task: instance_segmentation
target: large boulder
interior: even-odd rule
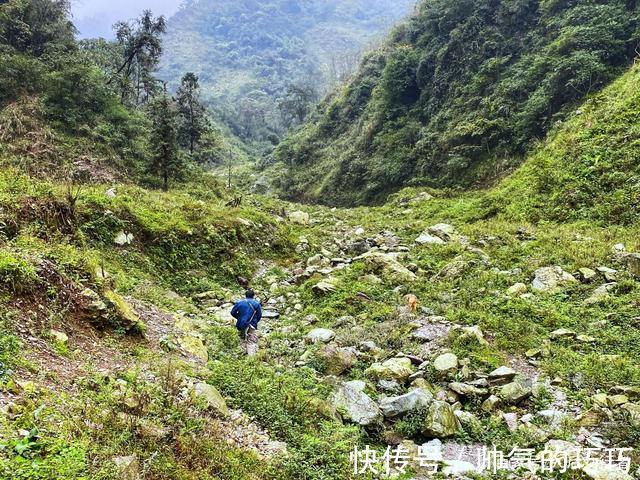
[[[422,432],[426,437],[445,438],[455,435],[461,427],[460,423],[456,416],[452,407],[447,402],[435,400],[430,406],[422,426]]]
[[[416,275],[398,261],[393,255],[376,250],[372,250],[354,259],[364,261],[366,269],[368,273],[378,274],[388,281],[399,284],[401,283],[412,282],[416,280]]]
[[[198,399],[203,402],[207,408],[217,412],[225,416],[229,416],[229,410],[224,399],[218,390],[213,386],[203,382],[200,382],[195,384],[191,392],[193,398]]]
[[[380,423],[383,419],[381,411],[377,404],[364,392],[365,384],[359,381],[351,381],[338,386],[332,397],[332,403],[335,407],[346,419],[363,426],[368,426]]]
[[[317,355],[324,365],[324,373],[327,375],[339,375],[352,368],[357,360],[355,349],[339,347],[333,343],[325,346],[318,351]]]
[[[582,468],[582,470],[587,477],[593,480],[633,480],[633,477],[621,469],[600,459],[594,459]]]
[[[451,225],[442,223],[438,224],[429,227],[428,232],[440,238],[446,242],[450,240],[453,236],[457,235],[455,228]]]
[[[385,398],[380,401],[380,409],[386,418],[392,418],[400,416],[419,409],[428,407],[433,400],[433,395],[428,391],[421,388],[417,388],[403,395],[395,397],[389,397]]]
[[[634,276],[640,277],[640,253],[618,253],[615,258],[616,261],[626,266],[627,270]]]
[[[458,370],[459,364],[458,358],[455,354],[451,353],[445,353],[438,356],[433,362],[433,366],[437,373],[443,376],[454,373]]]
[[[567,286],[578,282],[575,277],[558,266],[542,267],[535,271],[535,277],[532,283],[532,289],[538,291],[546,293],[555,293]]]
[[[307,334],[305,338],[308,343],[316,344],[321,343],[328,343],[332,341],[335,337],[335,333],[331,330],[323,328],[317,328],[312,330]]]
[[[202,339],[194,335],[187,334],[181,337],[178,340],[179,345],[183,350],[204,362],[208,361],[209,356],[207,348]]]
[[[433,235],[432,236],[429,232],[425,232],[418,236],[415,240],[416,243],[420,245],[431,244],[440,245],[444,245],[446,242],[441,238],[437,236]]]
[[[506,405],[517,405],[532,395],[532,388],[528,386],[523,379],[516,379],[516,380],[499,388],[497,395]]]
[[[305,225],[309,224],[310,220],[310,216],[308,213],[301,211],[295,211],[288,214],[290,222],[298,224]]]
[[[414,372],[411,359],[402,357],[404,358],[393,358],[381,363],[375,363],[368,368],[365,372],[366,375],[376,379],[393,380],[398,382],[404,384]]]
[[[517,372],[511,368],[507,366],[501,366],[488,374],[488,381],[493,385],[500,385],[511,382],[515,377]]]

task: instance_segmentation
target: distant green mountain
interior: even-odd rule
[[[384,46],[369,54],[350,83],[323,102],[315,117],[283,142],[276,151],[277,158],[289,168],[280,186],[289,198],[336,204],[375,202],[402,186],[417,184],[433,186],[467,186],[488,184],[520,163],[526,151],[583,98],[596,91],[622,73],[637,55],[640,38],[637,1],[503,0],[423,0],[412,17],[395,29]]]
[[[411,11],[416,0],[262,0],[191,0],[185,4],[177,14],[170,19],[161,74],[174,88],[184,71],[193,71],[199,76],[205,98],[236,135],[246,139],[269,139],[274,142],[287,126],[287,120],[282,118],[280,104],[293,84],[305,91],[302,108],[306,109],[331,86],[357,67],[361,51],[377,36],[381,37],[392,25]]]

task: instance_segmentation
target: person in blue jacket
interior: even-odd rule
[[[258,349],[258,334],[257,336],[258,324],[262,317],[262,312],[260,303],[255,298],[254,290],[248,289],[245,294],[246,298],[237,302],[231,310],[231,314],[236,320],[236,327],[239,333],[241,345],[244,351],[248,356],[252,356],[256,354]]]

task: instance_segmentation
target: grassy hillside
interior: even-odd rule
[[[638,11],[635,2],[552,2],[530,1],[518,2],[471,0],[462,2],[423,1],[416,14],[395,29],[384,47],[369,53],[352,82],[324,102],[316,116],[279,146],[275,156],[289,168],[290,174],[281,183],[282,190],[291,198],[346,205],[355,202],[377,201],[401,186],[423,184],[434,186],[473,185],[497,178],[522,161],[523,154],[556,123],[564,118],[583,99],[622,73],[636,55]]]
[[[250,140],[271,140],[280,135],[287,126],[279,107],[291,85],[305,87],[313,98],[344,78],[357,65],[359,54],[368,44],[411,10],[413,0],[389,2],[374,0],[293,1],[289,0],[267,1],[257,0],[228,2],[217,0],[190,1],[170,19],[161,75],[175,88],[180,79],[181,72],[192,71],[199,75],[205,98],[226,124],[230,125],[234,134]],[[309,98],[307,102],[311,105],[317,99]]]

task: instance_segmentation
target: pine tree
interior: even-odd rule
[[[177,146],[177,113],[175,104],[165,91],[163,95],[159,96],[152,104],[151,111],[153,126],[151,137],[153,152],[150,168],[151,172],[160,176],[164,191],[168,190],[169,180],[179,176],[183,167],[182,160],[179,154]]]
[[[210,125],[206,113],[206,109],[202,104],[199,97],[199,86],[198,77],[193,73],[189,72],[184,75],[177,93],[177,100],[179,116],[178,139],[179,145],[187,149],[192,156],[201,137],[208,131]]]

